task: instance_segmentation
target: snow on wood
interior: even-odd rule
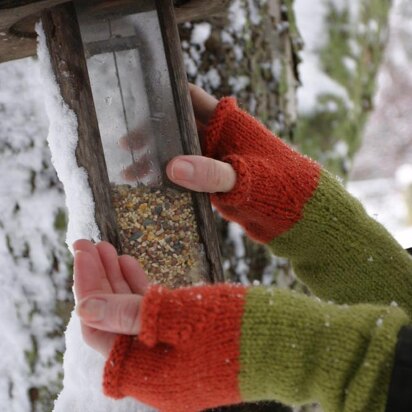
[[[75,115],[66,104],[62,98],[51,67],[49,54],[47,49],[45,36],[40,24],[37,28],[39,42],[38,53],[44,85],[46,110],[50,121],[49,128],[48,141],[52,155],[52,161],[60,180],[63,184],[66,196],[66,203],[69,215],[66,245],[71,249],[74,241],[80,238],[99,241],[100,235],[94,216],[94,202],[92,193],[88,183],[87,174],[84,169],[78,167],[75,153],[78,139],[77,120]]]
[[[80,238],[99,241],[100,234],[94,218],[94,201],[85,170],[78,167],[75,154],[78,140],[77,123],[76,117],[63,100],[52,70],[44,32],[40,24],[37,26],[38,40],[38,54],[40,62],[45,94],[45,103],[50,122],[48,140],[51,151],[53,164],[64,187],[68,212],[68,221],[67,244],[70,249],[74,241]],[[74,311],[66,331],[66,351],[63,364],[64,372],[63,389],[55,403],[54,412],[82,412],[86,410],[104,412],[140,412],[151,410],[137,402],[130,399],[115,401],[104,396],[102,392],[102,381],[104,362],[103,357],[85,344],[82,339],[79,319]]]

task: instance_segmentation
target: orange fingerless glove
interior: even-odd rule
[[[268,130],[258,121],[238,107],[234,98],[225,98],[220,101],[206,130],[204,150],[204,156],[231,163],[237,174],[237,181],[234,189],[227,193],[211,194],[211,199],[215,207],[227,220],[234,221],[243,226],[250,237],[263,243],[269,242],[292,227],[302,216],[303,207],[312,195],[318,184],[320,173],[320,165],[295,151]]]
[[[246,287],[223,284],[219,285],[180,289],[172,291],[156,286],[149,289],[143,301],[141,316],[142,328],[138,337],[126,336],[119,336],[105,367],[104,380],[104,391],[106,395],[117,399],[127,396],[131,396],[164,412],[193,412],[218,406],[234,404],[241,402],[238,386],[240,333]]]

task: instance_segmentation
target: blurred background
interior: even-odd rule
[[[385,225],[404,247],[412,247],[412,49],[412,2],[405,0],[233,0],[225,13],[203,21],[181,24],[180,31],[188,79],[217,96],[235,95],[242,107],[256,116],[272,130],[301,151],[319,161],[344,181],[350,191],[362,201],[370,214]],[[67,220],[64,195],[52,165],[46,139],[48,127],[36,57],[0,64],[0,329],[3,335],[0,344],[0,411],[33,412],[52,411],[54,400],[62,385],[62,358],[64,351],[64,330],[73,305],[71,293],[71,258],[64,243]],[[288,261],[270,255],[265,248],[246,240],[240,227],[216,217],[227,278],[245,283],[259,282],[307,291],[295,278]],[[261,410],[284,411],[292,409],[272,406]],[[309,406],[298,410],[315,411],[317,406]]]

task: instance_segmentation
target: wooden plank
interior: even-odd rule
[[[79,166],[86,169],[90,186],[94,197],[96,222],[100,230],[102,239],[111,242],[121,253],[121,245],[114,210],[111,199],[110,183],[108,178],[105,159],[99,131],[97,119],[81,37],[75,9],[72,3],[67,3],[42,12],[41,17],[50,53],[53,70],[63,98],[66,103],[77,116],[79,137],[78,146],[76,150],[76,155]]]
[[[39,20],[41,11],[47,7],[52,7],[68,0],[46,0],[29,2],[28,0],[19,1],[0,1],[0,63],[11,60],[32,56],[36,54],[36,37],[34,28],[35,22]],[[15,4],[19,4],[18,8]]]
[[[40,18],[41,11],[66,2],[68,0],[0,0],[0,63],[11,60],[32,56],[36,55],[36,37],[34,29],[34,25]],[[176,19],[178,23],[196,20],[225,12],[230,0],[189,0],[188,2],[176,7]],[[90,13],[112,15],[116,15],[121,9],[126,10],[136,6],[136,0],[119,0],[107,2],[100,0],[95,0],[93,8],[90,9]],[[141,4],[142,10],[147,6],[149,0],[139,0]]]
[[[156,6],[158,11],[159,19],[170,77],[174,98],[175,106],[179,123],[184,152],[185,154],[196,155],[200,155],[201,151],[194,115],[189,93],[186,72],[185,74],[183,57],[180,45],[180,40],[174,10],[171,0],[156,0]],[[205,247],[205,251],[210,273],[209,277],[211,282],[216,282],[224,280],[221,258],[217,233],[214,223],[214,218],[208,195],[201,193],[193,193],[193,201],[201,240]]]

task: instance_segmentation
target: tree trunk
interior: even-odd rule
[[[2,361],[0,365],[0,386],[3,392],[0,398],[0,410],[40,412],[51,411],[56,394],[61,390],[62,372],[61,365],[64,349],[64,330],[72,307],[70,259],[64,242],[66,225],[64,196],[51,162],[46,140],[47,132],[47,122],[43,113],[41,87],[33,74],[36,70],[36,63],[30,60],[0,65],[0,169],[3,184],[0,184],[0,280],[0,328],[2,332]]]

